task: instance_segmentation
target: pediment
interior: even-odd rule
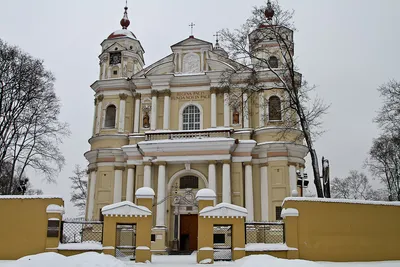
[[[191,47],[195,48],[196,47],[201,47],[208,46],[211,51],[212,47],[212,43],[199,39],[192,37],[190,37],[186,39],[175,44],[171,46],[171,48],[173,51],[177,48]]]
[[[119,43],[117,42],[116,42],[112,44],[105,49],[104,49],[103,53],[106,52],[110,52],[119,51],[126,50],[126,48]]]
[[[211,218],[216,218],[214,217],[221,218],[241,218],[246,217],[248,213],[246,208],[245,208],[235,205],[227,203],[221,203],[213,207],[206,207],[201,210],[199,214],[199,216]]]
[[[139,206],[129,201],[123,201],[125,202],[121,202],[109,205],[102,208],[102,214],[105,216],[112,216],[131,217],[146,217],[151,215],[152,214],[150,210],[146,207],[142,206]]]

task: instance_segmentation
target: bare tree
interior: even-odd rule
[[[369,158],[367,162],[367,165],[372,173],[379,179],[385,187],[390,201],[400,201],[400,140],[399,136],[396,136],[387,134],[385,135],[381,135],[379,138],[375,139],[369,153]]]
[[[400,135],[400,83],[394,80],[392,80],[387,83],[382,85],[378,89],[383,100],[383,104],[375,120],[379,125],[383,129],[387,132],[396,135]]]
[[[14,178],[21,180],[23,175],[28,168],[41,172],[48,181],[54,181],[57,172],[61,170],[65,160],[58,146],[62,142],[62,138],[69,134],[68,126],[58,120],[60,109],[60,102],[54,91],[54,77],[52,73],[46,70],[41,60],[35,59],[23,51],[0,40],[0,166],[0,171],[8,161],[11,165],[11,175],[6,177],[8,185],[4,193],[11,194]]]
[[[78,165],[76,165],[74,170],[73,171],[73,176],[69,177],[72,183],[71,189],[72,189],[70,202],[71,201],[74,205],[74,206],[78,208],[82,211],[85,209],[87,196],[87,188],[88,184],[87,179],[87,170],[83,169]]]
[[[363,173],[353,170],[349,172],[349,176],[343,179],[337,177],[332,180],[331,185],[331,193],[334,198],[354,199],[371,200],[384,200],[382,190],[374,190],[367,176]]]
[[[314,90],[314,86],[309,85],[298,71],[294,54],[293,32],[295,28],[292,20],[294,12],[281,9],[277,1],[272,4],[268,1],[267,6],[254,7],[252,15],[242,27],[233,31],[226,29],[221,32],[222,45],[227,51],[232,62],[240,62],[240,64],[231,63],[235,67],[229,69],[222,75],[221,86],[230,92],[233,97],[230,102],[236,104],[241,101],[251,101],[260,97],[267,90],[283,92],[283,100],[279,108],[275,110],[268,104],[269,114],[282,114],[278,121],[270,122],[271,125],[280,128],[280,138],[295,138],[291,141],[300,143],[304,140],[311,156],[315,187],[318,197],[325,197],[320,179],[320,173],[317,155],[314,144],[315,139],[321,132],[321,117],[328,109],[321,99],[315,97],[311,100],[310,93]],[[244,117],[253,111],[243,109]],[[258,105],[262,106],[271,99],[265,99]]]

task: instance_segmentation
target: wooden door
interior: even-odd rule
[[[198,226],[198,215],[194,214],[196,215],[180,215],[180,243],[181,241],[180,249],[183,250],[188,250],[192,251],[197,250],[197,246]]]

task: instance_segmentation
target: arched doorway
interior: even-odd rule
[[[171,177],[168,186],[169,192],[172,196],[171,206],[172,216],[171,220],[172,226],[172,245],[171,243],[172,251],[178,254],[189,254],[197,249],[198,221],[198,208],[195,196],[198,190],[208,186],[207,180],[200,172],[193,170],[182,170]]]

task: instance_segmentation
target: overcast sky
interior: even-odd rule
[[[281,5],[286,9],[296,10],[294,18],[297,30],[295,34],[295,50],[301,72],[309,82],[316,85],[318,95],[331,105],[329,112],[324,118],[325,133],[316,143],[318,155],[329,158],[331,165],[331,177],[343,177],[352,169],[361,170],[372,141],[380,132],[372,121],[381,103],[376,87],[390,79],[400,79],[398,63],[400,59],[399,46],[398,13],[400,9],[400,1],[394,0],[300,0],[280,0]],[[93,92],[89,86],[98,78],[99,69],[98,58],[101,42],[112,32],[120,28],[119,22],[122,17],[125,0],[70,0],[66,1],[52,0],[0,0],[0,38],[13,45],[17,45],[33,56],[44,60],[45,64],[56,76],[56,91],[62,102],[62,111],[60,119],[69,123],[72,134],[61,147],[68,162],[57,179],[57,184],[42,184],[40,176],[33,178],[34,185],[43,189],[46,194],[59,194],[68,202],[70,198],[70,183],[68,179],[75,165],[87,166],[83,153],[90,149],[87,141],[91,134],[93,122]],[[171,53],[169,46],[190,36],[189,23],[196,23],[194,34],[197,38],[213,42],[215,32],[223,28],[237,29],[249,16],[253,6],[263,4],[264,0],[156,0],[140,1],[128,0],[131,29],[144,46],[146,66]],[[74,216],[77,211],[67,202],[67,215]]]

